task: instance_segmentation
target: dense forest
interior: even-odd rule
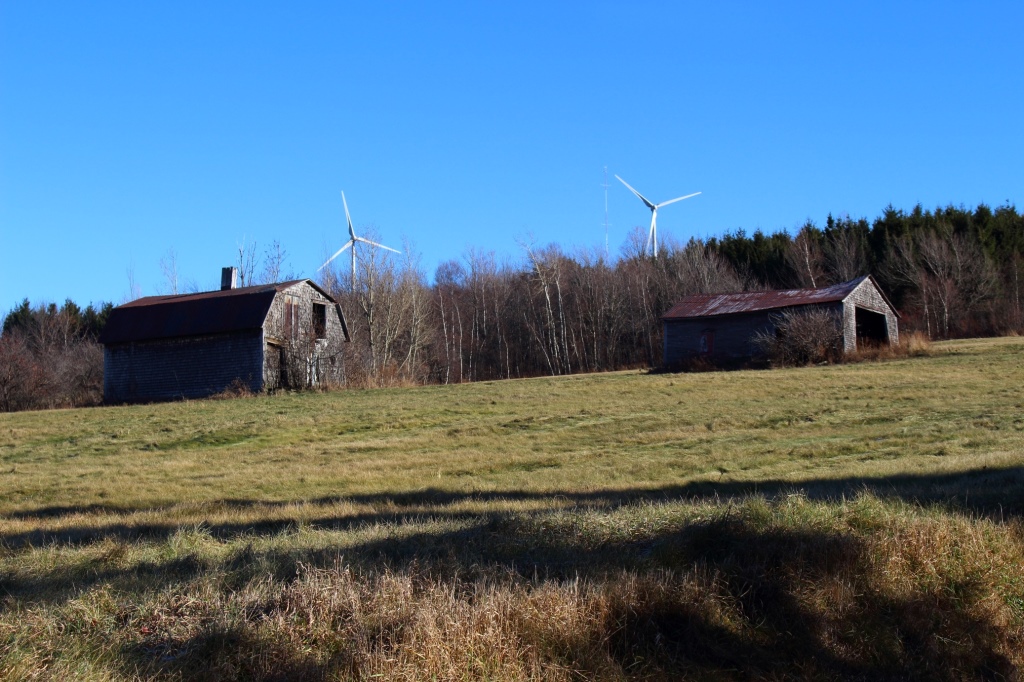
[[[874,221],[828,216],[822,226],[809,221],[793,234],[736,231],[704,242],[664,243],[657,258],[645,256],[646,231],[635,229],[616,260],[599,251],[524,244],[520,260],[499,262],[493,253],[473,251],[438,266],[431,285],[408,248],[401,257],[374,249],[360,249],[355,287],[345,269],[327,270],[318,282],[340,300],[353,333],[353,342],[344,347],[343,386],[376,386],[409,383],[447,383],[655,366],[661,362],[660,315],[686,294],[826,286],[871,273],[901,312],[901,328],[939,338],[1013,333],[1024,330],[1020,282],[1024,261],[1024,218],[1013,205],[973,209],[950,206],[929,211],[918,206],[908,213],[888,206]],[[81,309],[72,302],[32,306],[27,299],[5,316],[0,344],[0,410],[94,404],[102,394],[102,353],[94,342],[111,305]],[[253,248],[239,249],[239,267],[244,285],[277,280],[285,254],[276,241],[260,263]]]

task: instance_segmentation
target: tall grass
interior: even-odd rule
[[[483,514],[460,518],[457,509],[439,508],[433,516],[349,525],[340,514],[333,528],[301,521],[279,532],[230,534],[203,525],[181,528],[162,538],[110,534],[79,545],[54,543],[24,551],[6,567],[1,671],[9,678],[67,674],[86,679],[347,679],[380,675],[387,679],[573,679],[676,678],[681,675],[827,677],[961,679],[1012,675],[1021,664],[1024,647],[1024,529],[1018,519],[1005,523],[862,495],[843,502],[815,502],[793,495],[772,500],[754,496],[734,504],[709,501],[642,503],[607,509],[522,510],[512,503],[494,504]]]
[[[898,344],[892,346],[887,344],[873,345],[868,345],[844,356],[844,361],[849,362],[875,361],[902,358],[924,357],[932,354],[932,342],[926,334],[919,331],[901,334]]]
[[[1024,344],[1018,338],[934,345],[929,356],[854,365],[700,375],[617,374],[449,387],[304,395],[0,416],[0,679],[166,680],[279,679],[1013,679],[1024,662],[1024,423],[1021,414]]]

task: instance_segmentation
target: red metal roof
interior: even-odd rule
[[[117,307],[112,310],[99,339],[100,343],[109,344],[164,338],[173,338],[260,329],[277,293],[302,282],[307,282],[331,300],[324,291],[308,280],[293,280],[286,282],[190,294],[144,297]]]
[[[868,276],[863,276],[851,281],[822,288],[748,292],[727,294],[702,294],[687,296],[674,305],[661,319],[665,320],[695,318],[769,310],[794,306],[828,303],[842,301],[854,291]]]

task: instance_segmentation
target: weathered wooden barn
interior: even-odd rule
[[[138,402],[206,397],[240,385],[256,393],[281,387],[316,384],[333,371],[340,371],[340,347],[350,338],[343,313],[335,299],[309,279],[235,288],[235,268],[224,268],[221,290],[194,294],[144,297],[113,309],[99,340],[104,346],[104,398],[107,403]]]
[[[675,305],[662,317],[665,366],[672,367],[699,358],[714,362],[734,362],[756,358],[760,352],[752,338],[759,332],[775,333],[775,322],[783,311],[816,307],[833,311],[842,322],[843,351],[854,352],[860,344],[898,343],[898,314],[873,277],[869,275],[848,282],[818,289],[803,289],[686,296]]]

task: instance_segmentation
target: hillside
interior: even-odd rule
[[[937,344],[933,356],[886,362],[787,370],[673,375],[629,372],[406,389],[341,392],[0,415],[0,677],[61,676],[79,679],[341,679],[379,674],[385,678],[498,679],[819,677],[965,679],[1011,677],[1024,661],[1024,340],[1011,338]]]

